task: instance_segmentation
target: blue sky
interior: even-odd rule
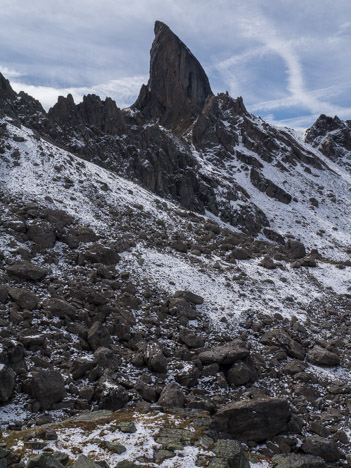
[[[71,0],[2,0],[0,23],[0,70],[11,82],[16,91],[23,90],[39,99],[46,109],[56,102],[58,96],[71,92],[78,102],[84,94],[93,93],[114,98],[120,108],[133,104],[141,85],[148,80],[149,52],[153,38],[153,24],[156,19],[163,21],[185,42],[202,64],[208,74],[214,93],[228,90],[233,97],[242,96],[248,110],[272,123],[299,128],[310,126],[319,114],[337,115],[344,119],[351,119],[351,0],[246,0],[245,5],[242,0]]]

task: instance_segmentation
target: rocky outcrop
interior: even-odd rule
[[[150,77],[147,85],[143,85],[138,98],[134,105],[135,109],[139,109],[144,119],[158,119],[161,125],[178,132],[185,130],[194,119],[202,110],[206,100],[212,93],[208,79],[201,65],[181,40],[163,23],[158,20],[155,24],[155,38],[151,49],[150,70]]]
[[[322,114],[310,128],[306,132],[305,140],[313,146],[317,148],[326,156],[332,160],[341,163],[349,162],[351,151],[351,120],[343,121],[336,116],[330,117]],[[342,161],[344,157],[347,161]]]
[[[106,98],[103,102],[99,96],[91,94],[84,96],[83,101],[76,105],[71,94],[66,97],[59,96],[58,101],[49,111],[48,118],[59,125],[63,129],[67,128],[71,131],[74,130],[79,134],[84,135],[87,139],[93,135],[99,135],[99,133],[103,133],[114,136],[123,134],[125,130],[125,125],[123,116],[121,111],[116,104],[111,98]]]

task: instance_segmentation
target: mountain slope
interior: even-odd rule
[[[303,138],[292,130],[274,128],[247,111],[241,98],[234,99],[226,94],[213,96],[202,68],[184,44],[163,23],[157,23],[151,63],[149,96],[130,109],[120,110],[112,100],[89,96],[76,106],[71,96],[62,99],[46,114],[32,98],[14,93],[6,80],[1,78],[0,109],[0,341],[0,418],[4,428],[38,425],[89,410],[158,410],[161,421],[168,408],[176,408],[178,426],[194,414],[203,421],[209,449],[220,439],[240,439],[245,448],[265,456],[291,452],[286,463],[312,463],[316,466],[347,466],[350,448],[349,409],[351,368],[350,331],[350,188],[348,123],[324,117]],[[182,116],[172,105],[178,94],[181,101],[188,86],[175,88],[167,111],[154,104],[170,91],[157,84],[157,78],[179,66],[164,56],[168,48],[181,51],[185,75],[194,68],[198,82]],[[182,459],[168,439],[148,449],[149,460],[132,460],[158,467],[156,456],[159,447]],[[183,454],[192,466],[214,462],[190,446]],[[94,450],[106,449],[110,434]],[[17,453],[32,446],[17,444]],[[172,467],[172,460],[159,462]],[[310,460],[316,454],[325,459]],[[332,144],[334,153],[325,151]]]

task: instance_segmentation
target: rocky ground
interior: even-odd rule
[[[0,381],[1,417],[6,440],[17,440],[17,431],[52,423],[87,410],[119,410],[123,408],[137,408],[152,416],[156,404],[157,418],[163,418],[164,410],[178,408],[182,419],[206,417],[204,436],[211,438],[211,454],[216,452],[214,444],[229,437],[240,441],[245,451],[268,457],[281,454],[297,454],[323,457],[307,466],[348,466],[351,350],[347,337],[350,324],[349,263],[325,258],[307,251],[302,243],[290,238],[279,244],[253,238],[217,221],[180,208],[103,169],[81,160],[36,137],[31,131],[4,123],[1,180],[1,278],[0,295],[1,377]],[[34,448],[28,443],[26,455],[17,441],[11,449],[24,457]],[[222,466],[204,455],[199,466]],[[103,453],[96,451],[97,458],[107,459]]]

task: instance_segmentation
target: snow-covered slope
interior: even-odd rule
[[[316,247],[326,256],[316,262],[318,266],[294,268],[286,255],[285,246],[250,237],[210,214],[206,217],[185,210],[102,168],[81,159],[47,142],[25,127],[19,128],[8,120],[4,124],[0,172],[2,215],[0,246],[4,259],[2,266],[4,274],[11,264],[25,259],[49,269],[49,277],[42,283],[20,282],[14,278],[9,279],[8,287],[21,287],[34,293],[38,299],[25,332],[20,303],[7,302],[3,309],[2,331],[7,330],[5,335],[26,344],[27,380],[44,364],[57,369],[69,381],[73,362],[95,362],[94,347],[88,337],[97,319],[109,330],[110,338],[105,342],[119,358],[119,371],[106,369],[94,384],[93,401],[78,404],[84,408],[97,407],[112,392],[138,388],[126,398],[131,406],[144,398],[154,401],[165,384],[181,382],[190,405],[211,408],[242,397],[246,387],[225,384],[216,373],[212,375],[202,374],[194,364],[197,354],[196,347],[209,348],[239,337],[250,345],[256,376],[251,392],[289,399],[292,405],[305,417],[311,402],[301,406],[300,391],[282,365],[295,362],[290,351],[278,351],[276,338],[263,338],[272,330],[288,334],[303,345],[301,357],[317,343],[339,353],[341,364],[327,370],[307,359],[305,372],[315,381],[313,388],[332,406],[334,395],[326,390],[332,385],[349,385],[351,361],[340,320],[347,314],[350,289],[351,269],[343,263],[327,260],[344,256],[342,239],[334,244],[333,229],[325,229],[325,243],[315,244],[316,221],[327,209],[313,209],[302,199],[288,206],[271,199],[251,186],[246,172],[227,165],[216,174],[228,183],[231,177],[244,186],[254,202],[271,214],[277,233],[289,231],[297,238],[303,239],[308,247]],[[72,244],[65,229],[57,233],[55,245],[43,248],[39,239],[30,235],[31,227],[49,221],[47,209],[52,216],[64,213],[71,217],[71,230],[91,228],[96,237]],[[167,375],[150,377],[138,360],[156,339],[167,359]],[[333,165],[333,171],[314,171],[327,187],[333,187],[334,194],[342,193],[342,184],[349,184],[347,173]],[[75,325],[64,314],[48,312],[47,301],[58,297],[75,309],[82,322]],[[11,422],[11,415],[29,420],[31,406],[23,394],[15,393],[15,400],[25,411],[18,413],[11,404],[0,409],[4,421]],[[97,239],[100,247],[118,249],[120,258],[105,265],[88,261],[90,251],[94,251]],[[176,293],[180,290],[190,291],[202,298],[203,304],[177,310]],[[74,400],[74,389],[67,384],[64,403],[52,407],[53,418],[65,414]],[[313,175],[306,176],[298,171],[295,179],[287,173],[290,188],[305,186]],[[202,153],[204,159],[203,170],[215,172],[208,154]],[[79,288],[96,295],[87,302],[79,292]],[[82,389],[91,385],[87,374],[77,385]],[[306,225],[295,223],[298,212],[304,213]],[[273,180],[277,172],[267,166],[265,176]],[[347,230],[347,217],[345,213],[337,228]],[[155,396],[147,394],[145,389],[157,388]],[[281,362],[276,356],[279,352],[288,353]],[[263,258],[274,259],[267,269]],[[342,428],[348,423],[342,416]],[[195,336],[201,342],[192,344]],[[307,424],[304,435],[310,434]],[[339,402],[343,409],[346,399]],[[41,347],[45,338],[45,352]],[[109,310],[103,305],[108,300]],[[331,164],[318,154],[323,162]],[[120,325],[115,329],[116,319]]]

